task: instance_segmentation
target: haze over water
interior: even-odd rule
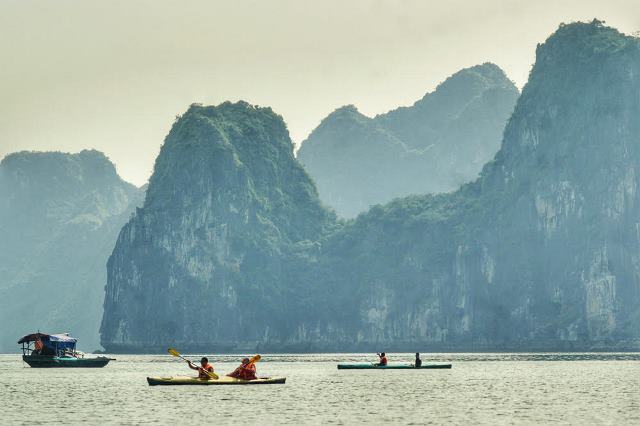
[[[453,362],[452,370],[336,370],[336,362],[372,360],[376,357],[354,354],[292,355],[264,355],[258,369],[259,376],[287,376],[285,385],[213,387],[187,386],[148,387],[145,376],[190,375],[184,363],[168,356],[148,355],[118,355],[116,361],[101,369],[25,369],[18,355],[0,355],[0,402],[4,408],[0,417],[1,424],[43,424],[53,422],[64,424],[96,423],[115,424],[191,424],[207,422],[213,424],[368,424],[508,423],[637,424],[640,420],[640,396],[637,391],[640,374],[640,354],[449,354],[423,355],[423,362]],[[235,367],[240,356],[210,356],[217,373],[227,373]],[[412,361],[412,354],[391,354],[391,361]]]

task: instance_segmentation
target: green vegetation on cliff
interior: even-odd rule
[[[504,132],[501,148],[476,180],[449,194],[411,196],[372,208],[352,221],[340,222],[320,205],[313,183],[296,162],[283,120],[270,110],[241,103],[208,107],[194,106],[174,124],[158,158],[145,204],[122,230],[110,260],[101,340],[108,350],[159,351],[170,341],[192,350],[285,350],[466,349],[625,349],[640,347],[640,237],[638,232],[640,172],[640,42],[596,21],[562,26],[536,51],[536,64]],[[335,143],[335,135],[366,134],[368,141],[416,146],[420,140],[399,132],[346,106],[335,112],[315,131],[318,136]],[[387,116],[397,121],[407,111]]]
[[[292,285],[285,279],[290,260],[336,226],[335,216],[320,206],[314,184],[293,157],[293,147],[282,119],[269,108],[258,108],[243,102],[206,107],[194,105],[176,122],[166,139],[156,163],[144,206],[123,229],[109,264],[108,284],[101,338],[112,348],[131,340],[142,341],[153,335],[153,344],[163,345],[169,339],[179,338],[185,345],[192,346],[213,342],[229,344],[243,337],[257,341],[270,333],[278,335],[289,320],[288,312],[281,307],[289,300],[298,298],[291,291],[305,291],[297,285]],[[121,297],[142,291],[139,298]],[[210,330],[212,334],[202,337],[201,330]],[[157,305],[163,310],[152,312]]]
[[[344,292],[364,296],[351,305],[349,329],[358,331],[364,342],[378,341],[409,348],[411,342],[422,342],[426,345],[484,348],[582,348],[639,347],[640,238],[635,230],[640,212],[638,188],[640,98],[636,96],[640,87],[640,43],[596,21],[563,26],[537,50],[537,60],[505,132],[503,144],[495,159],[484,168],[480,179],[448,195],[410,197],[373,209],[331,237],[323,250],[324,278],[333,270],[340,276],[349,273],[349,289]],[[322,314],[319,321],[335,331],[340,325]],[[345,281],[331,277],[322,284],[343,288]]]

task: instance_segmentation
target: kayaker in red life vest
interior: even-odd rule
[[[197,366],[192,363],[191,361],[187,361],[189,368],[194,369],[192,370],[197,370],[199,373],[198,377],[201,379],[208,379],[212,378],[207,373],[206,371],[213,372],[214,370],[211,364],[209,364],[208,359],[207,357],[203,357],[201,360],[201,366]]]
[[[255,363],[250,363],[250,358],[243,358],[242,364],[231,373],[227,375],[230,377],[246,380],[253,380],[257,379],[256,372],[256,368]]]
[[[379,366],[386,366],[388,361],[385,353],[383,352],[379,354],[378,353],[379,359]]]

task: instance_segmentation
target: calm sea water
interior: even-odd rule
[[[423,355],[423,362],[453,362],[452,370],[336,370],[336,362],[374,360],[375,356],[355,354],[322,354],[318,355],[264,355],[258,366],[259,375],[287,376],[285,385],[208,387],[190,386],[148,387],[145,376],[191,375],[185,364],[169,356],[145,355],[118,355],[116,361],[101,369],[32,369],[22,363],[19,355],[0,355],[0,424],[159,424],[363,424],[428,424],[451,423],[460,424],[549,423],[572,424],[640,424],[640,354],[451,354]],[[239,356],[210,356],[217,373],[229,373],[238,363]],[[389,362],[412,361],[412,354],[391,354]]]

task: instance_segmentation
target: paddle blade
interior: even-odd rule
[[[178,351],[172,348],[169,348],[168,351],[169,354],[176,357],[181,357],[181,356]]]
[[[252,364],[261,360],[261,356],[260,355],[256,355],[251,358],[250,359],[248,365]]]
[[[211,372],[206,370],[202,370],[205,371],[209,376],[209,377],[215,380],[218,380],[219,378],[219,377],[215,372]]]

